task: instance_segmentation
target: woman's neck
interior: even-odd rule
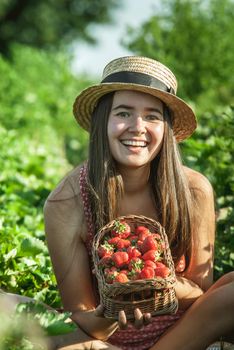
[[[138,192],[138,193],[144,191],[147,187],[148,189],[149,182],[150,168],[148,165],[147,167],[133,168],[125,168],[119,169],[121,175],[123,179],[124,188],[124,192],[127,194],[135,193]]]
[[[142,215],[150,217],[157,220],[157,214],[152,194],[151,187],[149,182],[150,168],[148,167],[141,167],[143,168],[131,169],[119,169],[121,176],[122,174],[124,189],[124,194],[119,206],[119,215]]]

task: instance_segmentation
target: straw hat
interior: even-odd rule
[[[75,117],[80,126],[89,132],[90,126],[90,120],[94,109],[100,97],[110,92],[121,90],[132,90],[147,93],[158,98],[166,104],[172,113],[172,119],[173,131],[177,141],[179,142],[190,136],[197,126],[195,115],[190,106],[181,99],[176,96],[177,86],[177,80],[173,73],[165,66],[159,62],[146,57],[136,56],[126,56],[111,61],[104,69],[101,83],[87,88],[80,93],[74,102],[73,111]]]

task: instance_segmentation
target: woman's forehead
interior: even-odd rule
[[[163,108],[163,102],[159,99],[149,94],[143,92],[130,90],[122,90],[120,91],[116,91],[114,95],[113,102],[113,106],[120,103],[122,104],[133,105],[144,105],[148,107],[159,107]]]

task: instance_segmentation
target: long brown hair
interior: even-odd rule
[[[100,99],[98,104],[92,116],[91,123],[88,167],[88,178],[87,180],[93,217],[93,221],[97,230],[110,221],[117,217],[118,210],[118,204],[123,192],[123,185],[121,176],[117,172],[114,159],[111,154],[108,141],[107,130],[108,119],[112,104],[114,93],[109,93]]]
[[[160,223],[164,226],[168,236],[173,258],[176,263],[184,253],[188,259],[191,253],[191,235],[193,219],[192,215],[193,211],[192,196],[183,168],[179,151],[172,129],[172,118],[167,107],[164,104],[164,117],[165,123],[163,143],[159,153],[152,162],[149,181],[150,181]],[[118,216],[118,205],[123,194],[123,183],[121,175],[117,172],[117,168],[114,160],[111,154],[108,141],[107,130],[108,120],[113,101],[114,91],[100,98],[97,106],[92,116],[90,138],[88,168],[88,177],[87,181],[91,205],[96,231],[104,225]]]

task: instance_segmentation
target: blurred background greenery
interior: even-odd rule
[[[114,9],[122,6],[119,0],[37,0],[33,1],[21,0],[0,0],[0,160],[0,288],[6,291],[27,295],[56,307],[61,305],[45,241],[42,208],[48,194],[72,167],[86,159],[88,135],[75,122],[71,111],[74,98],[82,89],[96,80],[90,75],[75,74],[71,69],[74,43],[79,39],[95,44],[95,33],[91,34],[87,29],[90,24],[104,24],[113,20],[112,14]],[[179,81],[179,96],[192,105],[197,115],[199,127],[192,137],[181,144],[182,156],[185,164],[200,171],[208,177],[214,187],[217,218],[217,230],[215,252],[215,280],[224,273],[233,270],[234,264],[234,143],[233,139],[234,131],[234,2],[230,0],[189,1],[185,0],[162,0],[161,10],[154,13],[141,25],[137,29],[128,27],[122,45],[133,53],[148,56],[162,61],[174,71]]]

